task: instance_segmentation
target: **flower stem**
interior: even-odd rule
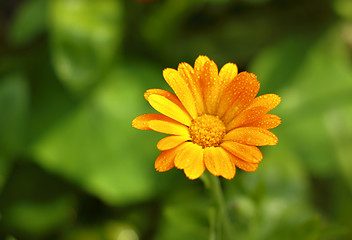
[[[215,222],[214,220],[215,227],[212,229],[216,232],[212,234],[213,238],[211,239],[222,240],[233,240],[234,238],[232,230],[232,224],[229,217],[222,189],[220,183],[219,177],[214,176],[208,172],[203,172],[202,179],[205,185],[209,190],[215,203],[216,209],[216,213],[214,214]]]

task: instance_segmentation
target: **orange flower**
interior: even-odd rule
[[[225,64],[219,72],[216,64],[206,56],[200,56],[196,59],[194,69],[188,63],[180,63],[177,70],[168,68],[163,71],[163,75],[166,81],[176,94],[160,89],[153,89],[147,90],[144,96],[151,106],[162,114],[145,114],[133,119],[132,127],[143,130],[151,130],[172,135],[164,138],[158,142],[157,147],[161,152],[155,162],[156,170],[162,172],[167,171],[174,167],[184,170],[186,176],[190,179],[198,179],[206,169],[215,176],[221,176],[227,179],[232,179],[235,175],[236,167],[246,171],[255,171],[263,157],[257,146],[276,145],[278,141],[277,137],[268,130],[277,127],[281,122],[280,117],[267,113],[280,103],[280,97],[275,94],[267,94],[257,97],[260,86],[256,76],[252,73],[244,72],[239,73],[236,65],[232,63]]]

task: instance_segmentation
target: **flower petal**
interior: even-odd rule
[[[178,71],[181,77],[187,82],[189,89],[190,89],[194,99],[198,115],[205,113],[204,107],[204,103],[202,90],[200,84],[200,82],[195,73],[194,69],[187,63],[180,63],[178,67]]]
[[[203,157],[204,150],[202,149],[197,148],[197,152],[194,156],[191,163],[185,169],[184,167],[184,172],[187,177],[192,180],[199,178],[204,172],[205,170],[205,166],[204,162]]]
[[[233,82],[234,87],[232,87],[232,83],[227,89],[225,89],[223,97],[225,100],[225,105],[230,103],[227,102],[229,98],[231,102],[229,106],[225,111],[219,113],[223,119],[225,123],[229,123],[233,118],[247,107],[252,103],[254,98],[257,94],[261,84],[257,81],[257,77],[252,73],[242,72],[236,75],[234,83]],[[221,102],[218,110],[220,110]]]
[[[233,81],[235,77],[238,73],[238,69],[236,64],[232,63],[226,63],[221,69],[219,73],[220,83],[220,92],[219,90],[220,96],[221,96],[225,88],[227,88],[230,83],[231,82]]]
[[[153,130],[148,127],[148,122],[152,120],[173,121],[175,121],[165,115],[153,113],[151,114],[144,114],[137,117],[132,121],[132,126],[135,128],[142,130]]]
[[[237,157],[226,151],[227,154],[234,166],[240,168],[240,169],[249,172],[251,172],[255,171],[258,167],[258,163],[250,163],[242,160]]]
[[[174,94],[168,91],[161,89],[148,89],[144,94],[145,99],[148,100],[148,97],[151,95],[155,94],[163,96],[167,98],[171,101],[178,105],[180,108],[185,109],[181,102],[179,101],[178,97]]]
[[[265,94],[255,98],[249,107],[249,108],[258,107],[266,107],[268,110],[269,111],[273,109],[281,102],[281,98],[277,95],[275,94]]]
[[[183,79],[178,71],[174,69],[168,68],[163,71],[164,80],[165,79],[168,84],[173,90],[180,100],[185,108],[186,108],[188,112],[193,119],[197,117],[198,116],[196,107],[194,99],[190,89],[189,88],[187,82]]]
[[[152,120],[148,122],[148,127],[152,130],[163,133],[175,135],[183,135],[188,137],[189,136],[189,132],[188,127],[174,120],[170,119],[166,120]]]
[[[265,114],[263,117],[254,122],[244,125],[242,126],[251,127],[257,127],[267,129],[271,129],[276,127],[280,125],[281,123],[281,118],[275,115],[271,114]]]
[[[278,143],[278,139],[275,134],[265,129],[260,128],[256,127],[241,127],[232,130],[225,135],[223,139],[225,141],[233,141],[249,145],[261,146],[268,145],[275,145]]]
[[[192,120],[190,116],[188,114],[186,110],[182,109],[179,105],[179,103],[172,100],[162,95],[155,94],[151,94],[145,97],[147,98],[147,99],[150,104],[154,109],[163,114],[175,120],[188,126],[190,125]]]
[[[206,167],[209,171],[211,173],[216,176],[222,176],[227,179],[232,179],[235,175],[235,167],[234,167],[225,151],[225,150],[220,147],[210,147],[204,149],[204,162]]]
[[[181,145],[185,147],[181,150],[183,151],[179,151],[175,158],[175,166],[180,169],[184,169],[192,165],[193,161],[198,161],[197,157],[198,159],[201,155],[202,157],[202,147],[198,145],[191,142],[186,142]]]
[[[200,56],[199,55],[195,61],[194,68],[197,75],[203,71],[203,68],[206,63],[210,61],[210,60],[207,56],[201,55]]]
[[[245,161],[252,163],[256,163],[260,162],[263,158],[262,152],[256,147],[254,146],[250,146],[236,142],[230,141],[224,141],[220,146],[225,149],[232,154]]]
[[[261,119],[267,113],[268,109],[269,108],[263,107],[254,107],[246,110],[245,110],[235,117],[231,122],[227,124],[226,129],[227,127],[227,131],[229,131],[235,128],[250,124],[250,123],[258,121],[258,119]]]
[[[219,117],[223,117],[226,112],[237,98],[243,89],[245,84],[246,84],[246,78],[243,77],[243,73],[239,73],[241,74],[236,75],[233,81],[231,81],[228,85],[223,91],[222,95],[220,96],[219,105],[218,109],[217,114]]]
[[[174,167],[174,162],[176,154],[183,149],[182,143],[180,146],[161,152],[155,161],[155,169],[160,172],[164,172],[169,170]]]
[[[186,140],[190,140],[190,137],[188,136],[183,135],[179,136],[178,135],[174,135],[172,136],[168,136],[160,140],[157,144],[157,148],[162,151],[168,150],[176,147],[182,143],[188,141]]]
[[[214,114],[216,113],[219,100],[220,85],[217,66],[214,61],[207,61],[204,65],[202,71],[198,73],[200,74],[201,85],[203,89],[203,94],[204,98],[205,106],[207,113]]]

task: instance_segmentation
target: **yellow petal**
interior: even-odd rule
[[[259,119],[263,118],[264,114],[265,116],[269,108],[263,107],[254,107],[243,111],[238,115],[229,123],[228,123],[226,127],[227,131],[229,131],[235,128],[237,128],[242,126],[246,126],[251,123],[254,122],[258,121]]]
[[[226,123],[230,122],[233,118],[250,105],[253,101],[258,92],[260,87],[260,83],[257,81],[257,77],[252,73],[242,72],[236,76],[236,80],[237,78],[241,79],[235,81],[243,82],[244,85],[240,92],[232,103],[230,107],[226,112],[223,117],[224,122]]]
[[[196,148],[194,156],[192,159],[191,163],[185,169],[184,167],[184,172],[187,177],[192,180],[199,178],[204,172],[205,170],[205,166],[203,158],[203,154],[204,150],[202,149]]]
[[[204,159],[205,165],[209,172],[216,176],[222,176],[227,179],[232,179],[235,175],[235,169],[224,149],[220,147],[210,147],[204,149]]]
[[[226,141],[221,144],[221,147],[225,149],[232,154],[245,161],[252,163],[256,163],[260,162],[263,158],[263,156],[261,152],[258,148],[254,146],[250,146],[232,141]]]
[[[275,115],[271,114],[265,114],[264,116],[256,121],[249,124],[244,125],[244,126],[251,127],[257,127],[267,129],[271,129],[276,127],[280,125],[281,123],[281,118]]]
[[[281,98],[277,95],[275,94],[265,94],[255,98],[249,107],[249,108],[258,107],[266,107],[268,110],[269,111],[273,109],[281,102]]]
[[[191,124],[192,119],[184,109],[180,108],[180,106],[176,103],[168,98],[164,96],[155,94],[150,94],[147,99],[150,104],[154,109],[163,114],[175,120],[188,126]]]
[[[188,141],[186,140],[190,140],[190,138],[191,137],[182,135],[180,136],[175,135],[171,136],[168,136],[160,140],[157,144],[157,148],[162,151],[171,149],[176,147],[182,143]]]
[[[235,77],[238,73],[238,69],[236,64],[230,63],[226,63],[221,69],[219,73],[220,83],[220,91],[219,89],[220,96],[221,96],[225,88],[233,81]]]
[[[258,146],[271,145],[275,145],[278,143],[278,139],[275,134],[265,129],[260,128],[256,127],[241,127],[232,130],[225,135],[223,139],[225,141],[233,141],[244,144]]]
[[[176,104],[181,108],[185,109],[181,102],[180,102],[178,98],[175,94],[171,93],[168,91],[161,89],[148,89],[144,94],[145,99],[146,99],[147,101],[149,96],[154,94],[163,96]]]
[[[200,55],[195,61],[194,68],[196,72],[196,74],[201,73],[203,70],[204,65],[211,60],[206,56],[202,55]]]
[[[203,74],[201,78],[204,99],[207,112],[208,113],[212,114],[216,114],[218,104],[219,100],[220,84],[220,79],[218,75],[218,70],[217,66],[214,61],[208,61],[204,66],[203,70]]]
[[[132,126],[135,128],[142,130],[153,130],[148,127],[148,122],[152,120],[173,121],[175,121],[166,116],[161,114],[156,114],[152,113],[154,114],[144,114],[135,118],[132,122]]]
[[[163,133],[175,135],[183,135],[188,137],[189,136],[189,132],[188,127],[174,120],[170,119],[171,120],[152,120],[148,122],[148,127],[152,130]]]
[[[155,166],[156,170],[160,172],[164,172],[169,170],[174,167],[174,162],[176,154],[180,151],[182,151],[182,148],[185,146],[179,145],[179,146],[172,149],[161,152],[157,158],[155,162]]]
[[[168,68],[163,71],[164,80],[165,79],[168,84],[173,90],[180,100],[185,108],[186,108],[188,112],[193,119],[197,117],[198,116],[194,98],[185,80],[181,76],[177,70],[169,68]]]
[[[198,160],[195,158],[199,158],[202,154],[202,147],[198,145],[191,142],[186,142],[181,145],[186,146],[181,150],[183,151],[179,151],[175,158],[175,166],[180,169],[184,169],[191,165],[193,162]]]
[[[203,115],[201,114],[205,113],[203,99],[203,95],[201,87],[197,77],[193,68],[187,63],[180,63],[178,67],[178,71],[181,77],[187,82],[189,89],[190,89],[194,99],[198,115]]]
[[[230,159],[234,166],[240,168],[240,169],[248,172],[252,172],[258,169],[258,163],[250,163],[242,160],[237,157],[226,151]]]

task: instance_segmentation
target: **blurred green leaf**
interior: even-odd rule
[[[80,0],[71,1],[69,0],[55,0],[50,2],[50,36],[52,48],[51,49],[54,67],[60,79],[71,89],[78,92],[85,90],[101,78],[110,66],[116,54],[122,38],[122,7],[119,1],[102,1]]]
[[[185,239],[204,240],[209,239],[210,233],[209,220],[211,213],[208,198],[202,194],[194,183],[195,182],[189,182],[182,186],[182,191],[174,191],[165,197],[166,200],[162,210],[162,214],[159,227],[154,240],[174,240]]]
[[[22,163],[15,166],[6,184],[3,189],[0,204],[1,219],[2,231],[13,233],[21,239],[23,237],[30,239],[42,239],[42,237],[49,234],[56,229],[71,223],[75,213],[73,208],[75,204],[75,200],[70,192],[69,188],[61,181],[45,173],[37,167],[27,163]]]
[[[21,150],[23,146],[25,134],[27,117],[29,104],[29,97],[28,86],[26,81],[22,75],[14,74],[3,77],[0,83],[0,149],[0,153],[5,156],[11,156]]]
[[[12,45],[19,46],[26,44],[31,41],[41,33],[45,31],[47,20],[47,0],[28,0],[30,1],[25,1],[17,11],[8,35],[9,39]]]
[[[25,201],[19,202],[13,206],[7,209],[5,213],[5,218],[6,224],[11,226],[12,229],[20,230],[20,231],[33,236],[39,236],[44,234],[61,225],[67,221],[72,217],[72,209],[68,208],[72,204],[72,200],[63,196],[59,198],[52,201],[38,203]]]
[[[146,20],[141,23],[142,31],[143,35],[149,43],[157,47],[163,45],[167,42],[171,41],[177,34],[183,18],[196,6],[203,2],[199,0],[192,1],[184,0],[166,0],[155,8],[152,13],[148,15]]]
[[[316,214],[308,203],[309,191],[309,185],[305,170],[301,165],[295,152],[290,149],[284,142],[274,148],[264,149],[264,159],[260,164],[258,170],[254,173],[247,173],[240,170],[239,169],[235,181],[225,181],[225,191],[228,195],[229,209],[235,224],[235,231],[239,239],[286,239],[283,234],[276,234],[279,232],[299,234],[300,225]]]
[[[315,175],[333,174],[332,169],[336,169],[331,139],[327,131],[323,116],[331,110],[339,106],[352,104],[352,81],[351,62],[348,55],[347,47],[343,41],[341,27],[333,26],[314,38],[310,37],[304,37],[292,38],[265,51],[253,64],[251,70],[257,74],[265,92],[276,92],[282,97],[282,102],[276,111],[280,112],[283,122],[281,126],[281,141],[288,141],[302,157],[302,161]]]
[[[342,17],[347,19],[348,20],[352,21],[352,1],[348,0],[335,0],[331,2],[334,8],[337,13],[338,14]]]
[[[13,164],[11,164],[9,159],[5,159],[4,157],[0,155],[0,193],[1,191],[3,186],[6,180],[9,173],[10,167]]]
[[[352,104],[350,105],[337,107],[326,114],[325,121],[326,126],[329,134],[332,140],[333,145],[337,159],[337,163],[342,174],[349,186],[352,193],[352,174],[351,176],[352,168],[352,163],[351,159],[352,153],[352,126],[351,122],[352,116]]]
[[[161,183],[156,184],[157,174],[154,169],[154,161],[157,155],[156,144],[156,137],[160,138],[160,134],[145,132],[132,128],[131,121],[137,116],[143,114],[149,109],[143,95],[145,88],[141,86],[140,80],[149,81],[162,80],[161,75],[158,70],[150,70],[150,64],[141,63],[141,65],[123,65],[119,68],[112,70],[101,85],[92,96],[74,110],[66,115],[58,123],[33,145],[33,158],[44,167],[61,175],[77,183],[90,192],[98,196],[109,204],[127,204],[147,199],[156,193]]]

